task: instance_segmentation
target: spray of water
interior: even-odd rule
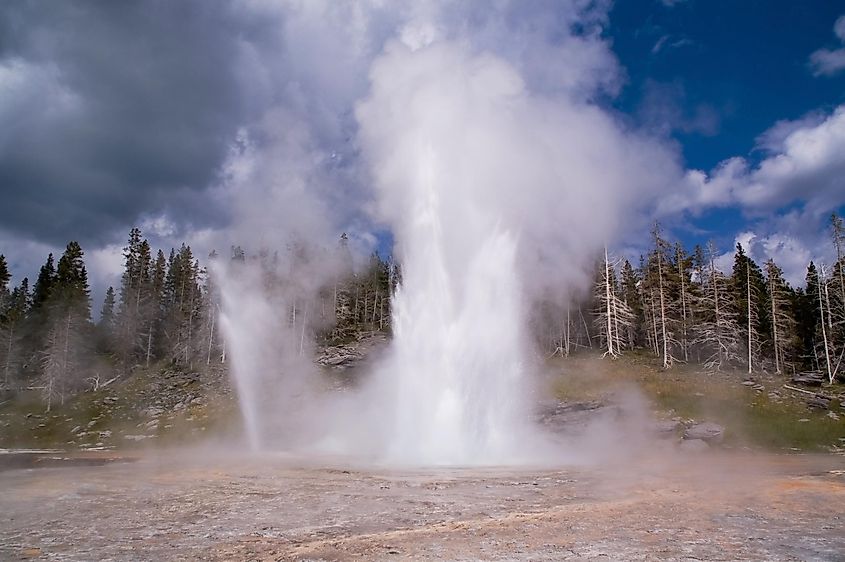
[[[517,430],[526,420],[523,388],[526,365],[520,286],[516,271],[516,238],[512,232],[498,231],[492,222],[474,232],[464,232],[471,240],[468,255],[451,256],[450,241],[444,237],[442,201],[437,196],[442,173],[436,171],[436,163],[424,157],[420,176],[409,189],[415,210],[407,225],[405,235],[403,281],[394,299],[394,350],[382,374],[392,382],[395,419],[388,440],[388,457],[397,461],[442,464],[502,463],[518,449]]]
[[[534,352],[528,337],[527,310],[552,287],[559,294],[588,286],[595,251],[614,236],[624,213],[663,189],[674,168],[674,158],[659,145],[623,129],[612,117],[590,102],[589,92],[605,82],[594,77],[591,62],[604,48],[599,40],[571,37],[557,55],[580,54],[567,64],[566,78],[537,93],[536,86],[548,82],[521,73],[526,52],[509,57],[450,36],[431,21],[411,22],[370,65],[370,92],[355,105],[356,141],[362,173],[373,187],[369,209],[377,222],[387,226],[395,236],[402,281],[394,300],[392,348],[361,391],[334,398],[299,391],[297,386],[261,379],[269,372],[310,369],[288,363],[288,356],[298,354],[279,334],[288,334],[290,326],[269,315],[284,315],[291,303],[278,304],[268,297],[252,306],[239,283],[224,284],[227,343],[242,403],[248,430],[263,444],[262,429],[293,423],[299,443],[324,451],[370,455],[382,460],[419,464],[498,464],[536,460],[536,429],[529,424]],[[249,174],[261,184],[278,184],[279,205],[268,205],[258,197],[265,219],[281,224],[269,209],[297,209],[290,221],[302,232],[320,223],[319,240],[328,240],[330,209],[322,175],[306,170],[281,181],[270,166],[266,174]],[[278,408],[296,413],[295,422],[261,421]],[[479,44],[491,46],[498,18],[478,32]],[[254,406],[276,390],[284,395],[274,409]],[[316,289],[329,277],[310,273],[298,281]],[[305,199],[303,206],[288,203],[290,197]]]

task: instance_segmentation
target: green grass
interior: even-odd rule
[[[648,398],[657,416],[716,422],[726,427],[725,446],[745,446],[778,450],[824,451],[845,446],[845,413],[840,408],[836,397],[845,392],[845,384],[826,387],[820,391],[834,398],[830,410],[840,416],[839,421],[827,416],[828,411],[809,410],[806,405],[807,396],[782,388],[789,381],[782,377],[754,375],[755,382],[765,385],[763,393],[742,385],[746,373],[708,373],[690,365],[678,365],[669,370],[661,370],[655,359],[641,353],[634,353],[616,360],[603,359],[587,354],[553,362],[551,367],[561,373],[554,385],[554,393],[558,398],[571,401],[608,399],[613,392],[634,385]],[[768,392],[780,392],[781,400],[770,399]]]
[[[38,390],[25,392],[0,405],[0,448],[58,448],[69,449],[101,445],[127,449],[146,447],[153,443],[172,445],[186,443],[213,432],[225,436],[238,431],[240,419],[232,396],[224,396],[198,389],[194,383],[168,385],[163,364],[144,369],[137,369],[133,374],[96,391],[81,392],[66,399],[64,404],[54,403],[49,413],[45,411],[45,405]],[[188,390],[205,395],[204,403],[192,405],[174,412],[164,408],[157,428],[153,430],[139,425],[149,422],[150,418],[142,414],[144,409],[154,405],[155,399],[164,395],[182,397]],[[156,437],[151,440],[136,441],[124,439],[122,435],[135,435],[152,434]],[[79,437],[71,431],[78,426],[90,434]]]

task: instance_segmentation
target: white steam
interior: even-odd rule
[[[584,284],[597,248],[613,235],[623,209],[633,205],[645,186],[631,181],[648,181],[650,167],[668,164],[658,151],[635,147],[603,112],[563,95],[552,97],[531,94],[517,69],[503,59],[485,53],[474,54],[464,42],[419,42],[417,33],[411,43],[392,42],[372,67],[372,94],[357,107],[361,143],[373,173],[381,217],[392,226],[404,277],[395,299],[393,354],[380,375],[389,391],[384,402],[394,409],[387,449],[390,456],[405,462],[460,464],[510,462],[523,456],[533,428],[528,428],[528,394],[531,388],[531,352],[526,331],[528,303],[549,287]]]
[[[242,232],[257,231],[258,246],[282,243],[292,233],[326,249],[339,234],[338,227],[366,209],[394,234],[403,279],[394,300],[394,338],[390,352],[362,391],[334,398],[312,391],[314,376],[302,341],[314,326],[301,317],[299,326],[288,318],[295,301],[317,307],[319,288],[338,274],[330,254],[311,251],[309,264],[271,290],[257,273],[226,274],[221,284],[227,345],[253,444],[264,445],[277,423],[296,428],[297,443],[335,452],[361,453],[404,463],[439,464],[509,463],[536,460],[536,429],[529,426],[534,355],[528,331],[528,312],[535,301],[588,286],[596,250],[619,234],[619,225],[640,220],[636,210],[652,204],[654,196],[679,175],[673,156],[658,144],[621,128],[613,117],[589,100],[618,82],[615,64],[597,33],[559,37],[554,48],[546,35],[531,37],[535,25],[513,25],[515,5],[487,14],[471,14],[472,25],[447,19],[464,11],[446,2],[447,9],[416,10],[427,17],[407,24],[370,65],[369,93],[355,105],[356,172],[371,179],[373,203],[337,196],[357,192],[339,184],[359,175],[337,171],[312,141],[307,122],[283,111],[266,116],[260,129],[271,141],[255,152],[246,142],[232,173],[249,197],[240,205]],[[514,34],[515,51],[496,46],[496,33]],[[549,55],[557,57],[550,68],[562,70],[559,80],[538,70]],[[566,3],[564,31],[575,25],[579,9]],[[599,25],[603,15],[590,14],[589,26]]]

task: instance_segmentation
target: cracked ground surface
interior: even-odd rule
[[[236,459],[190,451],[172,455],[149,455],[128,463],[7,470],[0,473],[0,559],[109,560],[749,560],[845,560],[845,456],[755,455],[733,452],[697,454],[667,453],[596,466],[579,466],[466,469],[405,469],[369,468],[329,459],[308,461],[279,455]]]

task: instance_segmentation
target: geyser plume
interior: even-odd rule
[[[386,447],[388,456],[399,461],[438,464],[508,463],[535,459],[528,410],[534,356],[526,334],[526,310],[531,298],[552,284],[561,287],[582,284],[596,248],[610,235],[620,205],[625,204],[623,169],[601,166],[601,160],[637,164],[611,120],[597,109],[562,96],[551,98],[531,94],[517,70],[505,60],[486,53],[474,54],[466,44],[446,41],[418,44],[421,33],[405,33],[415,41],[390,43],[371,71],[372,94],[357,107],[362,146],[373,171],[381,218],[392,226],[404,277],[395,297],[393,351],[380,374],[393,415]],[[589,141],[578,137],[579,132],[589,132]]]
[[[359,64],[370,69],[369,93],[349,87],[355,122],[335,97],[326,111],[292,113],[281,107],[269,112],[240,139],[229,170],[240,222],[235,241],[275,252],[294,238],[312,241],[315,248],[332,248],[343,229],[359,240],[373,240],[364,213],[393,232],[402,281],[393,301],[393,339],[389,352],[360,391],[329,397],[313,389],[320,377],[310,360],[311,320],[291,320],[291,310],[311,302],[338,270],[332,260],[318,255],[304,272],[289,272],[282,289],[268,290],[260,273],[240,273],[221,281],[227,346],[253,445],[266,446],[279,432],[294,437],[295,445],[417,464],[493,464],[538,460],[530,412],[534,353],[528,328],[529,310],[536,301],[588,288],[596,250],[616,236],[617,225],[660,192],[677,171],[673,156],[658,144],[625,130],[592,100],[617,80],[615,60],[597,30],[603,14],[590,14],[584,27],[579,4],[560,4],[565,24],[554,25],[554,35],[535,32],[549,7],[527,9],[527,23],[519,21],[520,2],[498,10],[469,11],[448,2],[428,20],[407,25],[370,65],[371,51],[362,52]],[[349,131],[354,147],[320,137],[322,119],[336,110],[340,133]],[[372,46],[378,52],[386,26],[374,26]],[[364,185],[372,185],[371,198],[363,196]],[[322,88],[311,88],[317,103]]]

